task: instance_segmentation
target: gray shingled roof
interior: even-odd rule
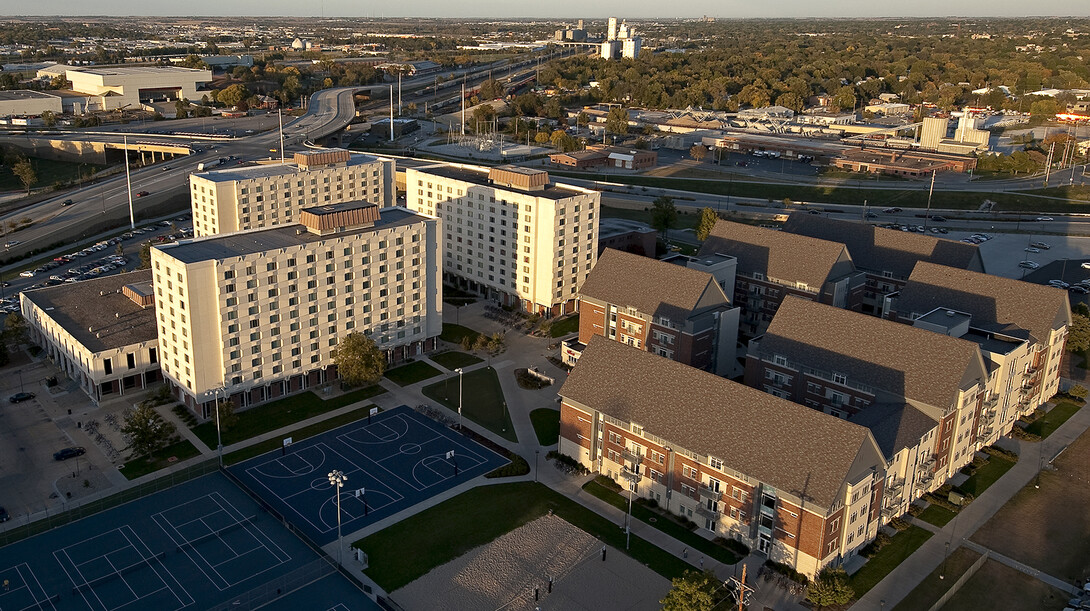
[[[560,392],[562,396],[623,421],[638,423],[648,432],[688,450],[724,460],[724,465],[797,497],[804,493],[807,499],[826,509],[835,501],[858,456],[869,448],[877,461],[879,451],[866,428],[765,393],[703,371],[596,335],[589,343]]]
[[[896,310],[905,316],[915,312],[922,315],[938,307],[947,307],[970,314],[972,318],[970,325],[977,328],[1010,330],[1010,326],[1026,330],[1038,341],[1047,341],[1050,331],[1070,323],[1070,305],[1067,292],[1062,289],[1006,278],[922,262],[916,266],[895,305]]]
[[[938,426],[938,421],[913,406],[902,403],[875,403],[853,416],[850,420],[855,423],[868,428],[888,461],[903,449],[917,445],[924,434]]]
[[[962,386],[984,373],[982,356],[976,343],[791,296],[782,303],[759,344],[759,353],[766,359],[777,353],[801,365],[845,374],[849,381],[864,384],[943,409],[953,405]]]
[[[689,317],[696,308],[702,296],[709,291],[726,305],[728,300],[711,274],[681,266],[634,254],[606,248],[578,291],[581,295],[622,306],[631,306],[646,314],[663,316],[679,322]]]
[[[158,339],[154,307],[142,308],[119,291],[127,284],[151,282],[152,278],[151,269],[126,273],[23,292],[23,298],[32,302],[90,351],[94,353]]]
[[[917,261],[926,261],[954,267],[984,271],[982,260],[976,245],[915,233],[877,227],[873,225],[829,218],[818,215],[793,213],[783,227],[782,231],[841,243],[846,245],[857,267],[875,271],[890,271],[898,278],[907,278]]]
[[[734,256],[738,259],[738,272],[746,274],[757,272],[781,280],[804,282],[811,288],[820,289],[829,280],[834,267],[846,249],[842,244],[744,224],[720,220],[715,225],[711,233],[699,251],[699,256],[718,253]]]

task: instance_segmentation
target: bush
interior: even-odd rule
[[[888,525],[900,532],[908,529],[911,525],[909,522],[901,517],[898,517],[891,520]]]
[[[1042,439],[1039,435],[1028,432],[1016,423],[1010,433],[1010,437],[1030,442],[1037,442]]]
[[[514,371],[517,383],[522,389],[536,390],[548,387],[550,383],[534,376],[528,372],[527,368],[519,368]]]
[[[182,404],[178,404],[172,407],[172,411],[187,427],[192,428],[197,425],[198,421],[194,414]]]
[[[594,482],[608,489],[618,493],[623,491],[623,487],[612,479],[603,475],[599,475],[594,478]]]
[[[727,549],[744,558],[750,554],[750,548],[743,542],[733,539],[721,537],[716,537],[713,541],[714,543]]]
[[[488,478],[514,477],[528,474],[530,470],[528,463],[522,456],[509,451],[505,454],[511,462],[490,472],[484,476]]]
[[[1078,401],[1083,402],[1086,400],[1088,393],[1088,389],[1080,385],[1075,385],[1066,391],[1066,395],[1071,398]]]
[[[1017,453],[993,445],[981,449],[981,451],[990,455],[1004,458],[1013,462],[1017,462],[1019,457]]]
[[[862,548],[859,552],[860,555],[867,558],[871,558],[892,541],[892,538],[884,532],[879,532],[874,540],[873,540]]]
[[[807,585],[809,581],[806,575],[800,573],[791,567],[785,564],[769,560],[765,560],[764,567],[803,585]]]
[[[574,459],[566,455],[560,453],[554,450],[550,450],[546,455],[546,459],[551,459],[574,470],[582,475],[586,475],[590,473],[590,470]]]

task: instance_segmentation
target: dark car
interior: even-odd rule
[[[150,192],[146,191],[141,191],[137,193],[136,192],[136,197],[142,197],[146,196],[150,194]]]
[[[18,403],[32,399],[36,396],[33,393],[21,392],[9,397],[9,402],[14,403]]]
[[[876,218],[879,216],[878,215],[872,212],[868,212],[864,214],[866,218]]]
[[[65,448],[53,454],[54,459],[58,461],[63,461],[72,458],[84,455],[85,453],[85,448],[77,446]]]
[[[0,505],[0,523],[2,523],[10,520],[10,516],[8,512]]]
[[[946,222],[947,220],[945,217],[936,215],[931,217],[931,220],[935,222]]]
[[[71,199],[67,199],[63,201],[61,205],[64,206],[69,206],[74,204],[75,202]]]

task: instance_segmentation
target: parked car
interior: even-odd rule
[[[1080,265],[1084,269],[1090,269],[1090,261],[1086,262],[1084,262]]]
[[[1024,260],[1019,263],[1019,267],[1030,269],[1036,269],[1040,267],[1038,263],[1028,260]]]
[[[0,523],[2,523],[10,520],[10,516],[4,507],[0,506]]]
[[[1070,288],[1070,285],[1062,280],[1055,279],[1049,281],[1049,285],[1057,288],[1066,289]]]
[[[1038,248],[1032,247],[1028,247],[1024,249],[1025,252],[1034,253],[1039,253],[1042,251]]]
[[[84,455],[86,451],[85,448],[78,446],[64,448],[53,454],[54,459],[58,461],[63,461],[72,458]]]
[[[1069,291],[1074,293],[1086,295],[1086,294],[1090,294],[1090,289],[1082,285],[1077,284],[1069,287]]]
[[[893,207],[882,210],[885,213],[898,213],[903,211],[903,209],[899,207]]]
[[[9,397],[9,402],[14,403],[18,403],[30,400],[36,396],[32,393],[24,392],[19,392]]]
[[[1048,250],[1046,249],[1050,249],[1050,245],[1046,243],[1038,241],[1037,242],[1033,242],[1032,241],[1031,246],[1038,248]]]

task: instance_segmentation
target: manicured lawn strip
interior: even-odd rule
[[[579,317],[577,313],[576,315],[561,319],[553,323],[550,330],[551,337],[556,338],[578,331],[579,323]]]
[[[640,520],[687,545],[696,551],[707,555],[726,564],[733,564],[739,561],[740,557],[722,546],[718,545],[671,519],[643,505],[633,502],[632,509],[633,517]],[[599,484],[596,480],[592,480],[583,486],[583,490],[623,511],[627,511],[628,503],[627,494],[622,494]]]
[[[1076,403],[1071,401],[1061,400],[1046,414],[1026,427],[1026,431],[1040,436],[1042,439],[1046,438],[1073,415],[1083,407],[1083,404]]]
[[[927,507],[917,518],[941,528],[951,521],[957,514],[943,507],[932,504]]]
[[[452,371],[457,368],[464,367],[478,363],[483,360],[471,354],[454,351],[450,351],[430,356],[431,360]]]
[[[465,373],[462,377],[462,415],[510,441],[517,442],[517,437],[508,412],[505,407],[504,396],[494,369],[488,367]],[[442,381],[426,386],[421,390],[424,395],[457,413],[459,402],[459,376],[455,374]]]
[[[440,339],[444,341],[456,344],[460,344],[463,338],[468,337],[471,342],[475,342],[480,333],[464,326],[448,323],[444,323]]]
[[[962,484],[957,487],[977,498],[989,487],[996,482],[999,478],[1013,467],[1015,463],[998,456],[992,456],[987,463],[979,469]]]
[[[548,408],[542,408],[531,411],[529,415],[540,445],[545,446],[550,446],[558,443],[559,429],[559,412]]]
[[[312,391],[297,394],[243,411],[238,413],[238,423],[222,432],[223,445],[230,445],[351,404],[368,399],[386,392],[382,387],[374,385],[346,393],[340,396],[324,400]],[[193,432],[210,448],[216,449],[216,427],[214,419],[193,428]]]
[[[160,449],[149,456],[130,460],[119,470],[127,479],[131,480],[146,474],[168,467],[176,463],[168,461],[171,456],[176,457],[179,462],[200,454],[199,450],[189,441],[184,439]]]
[[[440,375],[440,371],[424,361],[418,361],[390,370],[385,373],[386,378],[403,387]]]
[[[373,406],[367,405],[365,406],[302,428],[294,430],[283,435],[283,437],[292,437],[294,443],[302,440],[353,422],[366,418]],[[224,456],[224,463],[229,466],[282,447],[282,438],[278,438],[266,440],[229,453]]]
[[[893,611],[917,611],[929,609],[934,604],[945,594],[956,580],[961,577],[980,556],[980,554],[965,547],[959,547],[946,559],[945,568],[941,565],[933,571],[921,582],[895,607]],[[944,575],[944,579],[939,579],[939,575]]]
[[[625,548],[625,534],[617,525],[541,484],[530,481],[477,487],[352,544],[368,554],[370,567],[365,572],[388,592],[395,591],[439,566],[518,527],[546,514],[550,511],[577,527],[599,538],[605,543],[621,550]],[[668,579],[679,576],[690,566],[682,560],[633,535],[629,555]]]
[[[931,532],[914,525],[906,530],[895,535],[890,543],[874,556],[870,558],[862,568],[849,578],[849,582],[853,589],[857,598],[861,597],[884,578],[891,571],[914,552],[932,536]]]

